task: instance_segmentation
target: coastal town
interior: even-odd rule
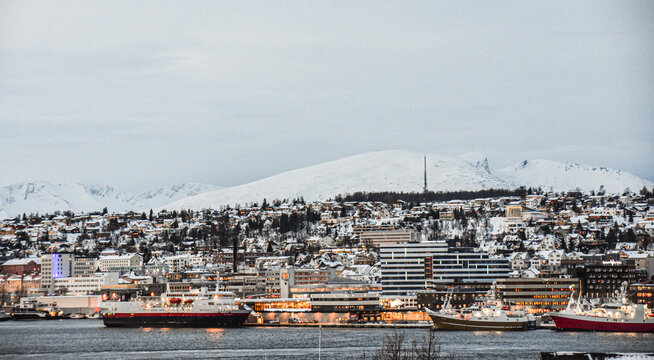
[[[535,316],[561,311],[568,307],[572,293],[600,301],[615,297],[626,282],[629,301],[654,309],[654,195],[648,189],[620,194],[570,192],[558,193],[522,188],[506,196],[477,197],[461,200],[419,202],[402,195],[406,200],[372,201],[370,194],[337,197],[333,200],[307,203],[303,199],[271,200],[220,209],[113,213],[105,210],[88,213],[27,214],[0,221],[0,253],[2,260],[0,287],[3,309],[8,312],[32,302],[56,308],[62,317],[100,317],[102,302],[117,302],[177,292],[208,290],[230,292],[252,311],[244,322],[249,325],[432,326],[428,311],[468,308],[492,291],[505,303]]]

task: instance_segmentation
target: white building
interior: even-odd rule
[[[53,253],[44,255],[41,258],[41,288],[44,289],[50,288],[54,279],[58,278],[69,277],[72,275],[72,270],[73,254],[68,254]]]
[[[167,266],[170,272],[179,272],[184,270],[188,268],[196,268],[205,267],[207,263],[211,262],[211,257],[207,256],[196,255],[186,254],[178,255],[167,257],[163,259],[163,263]]]
[[[58,291],[67,295],[88,295],[96,293],[100,291],[103,285],[114,285],[118,284],[120,280],[118,272],[110,272],[106,273],[96,273],[91,276],[81,277],[68,277],[56,278],[54,286],[56,291]]]
[[[72,277],[85,277],[93,275],[97,269],[97,263],[96,259],[92,258],[82,257],[74,257],[72,265]]]
[[[383,230],[381,231],[363,231],[360,235],[360,240],[361,244],[378,247],[377,246],[388,244],[409,243],[414,243],[419,240],[418,233],[414,231],[406,230]]]
[[[384,294],[397,294],[412,293],[420,290],[424,290],[426,286],[425,269],[424,261],[426,257],[431,256],[436,253],[447,253],[447,243],[443,241],[429,241],[431,242],[399,244],[386,244],[380,246],[381,273],[382,285]]]
[[[100,256],[98,260],[98,267],[101,272],[106,272],[113,268],[140,266],[142,265],[142,259],[140,255],[136,254],[127,254],[125,255],[114,255]]]

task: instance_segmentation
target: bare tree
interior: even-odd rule
[[[429,331],[429,334],[421,340],[415,340],[408,344],[404,332],[394,330],[393,333],[387,335],[384,340],[381,346],[372,356],[372,360],[455,360],[460,358],[455,354],[442,354],[441,345],[438,340],[434,331]],[[365,352],[360,359],[367,359]]]
[[[380,348],[375,352],[372,358],[374,360],[409,360],[410,356],[405,345],[405,336],[404,332],[394,331],[390,334],[388,334],[385,338],[384,342]]]

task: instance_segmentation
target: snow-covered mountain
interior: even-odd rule
[[[225,205],[242,204],[277,199],[292,199],[302,196],[306,201],[322,200],[357,191],[423,191],[423,153],[398,150],[365,153],[282,173],[246,184],[221,189],[211,185],[190,183],[156,188],[137,195],[122,192],[108,185],[68,184],[54,184],[42,181],[16,184],[0,187],[0,218],[11,217],[24,213],[41,213],[70,210],[75,211],[96,211],[106,207],[111,211],[146,211],[150,209],[215,208]],[[600,167],[542,160],[530,160],[498,170],[492,170],[486,158],[479,154],[467,154],[459,156],[448,156],[427,154],[427,184],[429,190],[438,191],[474,190],[494,188],[512,189],[521,186],[538,187],[560,191],[579,189],[586,191],[599,190],[601,186],[609,193],[621,193],[627,188],[638,192],[643,186],[654,187],[654,183],[627,172]]]
[[[535,187],[540,187],[545,190],[564,191],[578,189],[584,191],[599,190],[602,186],[609,193],[621,193],[628,189],[638,192],[644,186],[650,189],[654,186],[654,182],[646,180],[628,172],[601,167],[572,163],[563,163],[539,159],[537,160],[526,160],[514,165],[497,170],[495,174],[513,184]]]
[[[120,191],[111,186],[107,185],[72,183],[56,184],[43,181],[35,181],[14,184],[0,187],[0,218],[11,217],[25,213],[52,213],[56,211],[67,211],[80,212],[97,211],[106,207],[111,211],[142,211],[160,206],[167,203],[203,192],[217,189],[218,187],[211,185],[188,183],[165,187],[161,187],[136,195]]]
[[[260,202],[264,199],[291,199],[301,196],[308,201],[328,199],[338,194],[345,194],[357,191],[421,191],[423,187],[423,153],[394,150],[366,153],[282,173],[250,183],[200,194],[165,205],[159,209],[204,208],[213,208],[225,205],[243,204],[249,202]],[[427,154],[427,175],[428,189],[437,191],[474,190],[494,188],[514,189],[520,186],[540,187],[557,191],[581,189],[585,191],[599,190],[601,185],[609,193],[621,193],[627,188],[637,191],[644,186],[653,187],[654,183],[623,171],[584,165],[568,164],[542,160],[528,161],[496,171],[491,170],[486,158],[479,154],[467,154],[455,157],[431,154]]]
[[[424,183],[423,177],[424,169],[422,153],[399,150],[366,153],[286,172],[246,184],[222,189],[189,197],[162,207],[170,209],[183,208],[200,208],[217,207],[221,205],[251,202],[260,202],[264,199],[290,199],[302,196],[307,201],[328,199],[338,194],[344,194],[359,191],[422,191]],[[439,191],[472,190],[495,188],[512,188],[512,185],[491,174],[484,159],[427,154],[427,189]]]
[[[219,189],[220,187],[212,185],[197,183],[185,183],[181,184],[163,187],[158,187],[142,193],[135,196],[136,205],[138,204],[144,209],[148,209],[155,208],[168,203],[202,193]]]

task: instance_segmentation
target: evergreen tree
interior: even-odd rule
[[[650,193],[646,187],[647,186],[643,186],[643,187],[640,191],[640,195],[644,196],[648,198],[652,195]]]

